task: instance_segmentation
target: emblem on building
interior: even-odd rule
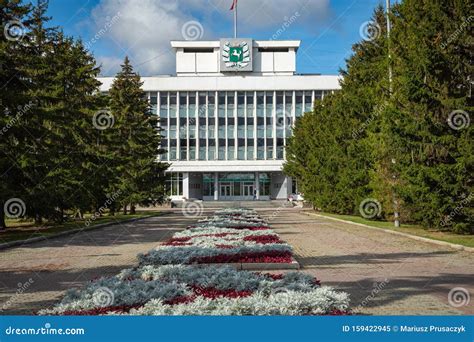
[[[247,42],[242,42],[237,46],[231,46],[230,41],[224,44],[222,55],[223,60],[227,67],[235,68],[239,68],[241,69],[246,67],[250,62],[250,54],[249,47]]]
[[[221,40],[221,71],[252,71],[252,40],[248,39],[230,39],[226,40]]]

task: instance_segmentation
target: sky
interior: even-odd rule
[[[118,71],[125,56],[129,57],[133,65],[142,76],[152,76],[162,74],[174,74],[174,55],[169,43],[170,40],[209,40],[233,37],[233,12],[229,10],[233,0],[50,0],[48,15],[52,17],[51,24],[62,28],[66,34],[82,39],[102,67],[101,72],[103,76],[112,76]],[[335,75],[345,66],[345,61],[351,54],[351,46],[364,38],[364,30],[378,4],[386,4],[384,0],[238,0],[238,37],[260,40],[301,40],[301,45],[297,55],[297,73],[317,73]]]

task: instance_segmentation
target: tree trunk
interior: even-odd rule
[[[130,214],[132,215],[136,214],[136,209],[135,205],[132,204],[130,207]]]
[[[127,207],[126,203],[123,207],[123,214],[126,215],[127,215]]]
[[[3,231],[7,230],[6,229],[5,214],[3,208],[3,204],[2,207],[0,211],[0,232]]]
[[[41,225],[43,223],[43,219],[42,218],[39,214],[35,214],[35,225]]]

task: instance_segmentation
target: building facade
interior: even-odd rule
[[[296,119],[311,109],[315,101],[340,88],[338,76],[306,75],[296,75],[296,56],[300,41],[262,41],[247,39],[223,39],[219,41],[172,41],[171,45],[176,54],[176,76],[142,77],[143,87],[147,94],[154,114],[159,115],[162,129],[162,146],[168,152],[160,158],[170,163],[168,188],[171,199],[236,200],[253,200],[286,199],[289,194],[295,191],[295,183],[281,172],[285,157],[285,145]],[[101,78],[102,91],[108,91],[114,78]]]

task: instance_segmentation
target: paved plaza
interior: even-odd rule
[[[319,278],[324,285],[332,285],[351,294],[351,303],[356,313],[375,315],[429,315],[474,314],[472,302],[468,305],[457,307],[450,305],[447,295],[452,288],[461,287],[473,294],[474,255],[470,252],[460,251],[364,227],[308,215],[307,211],[295,208],[256,208],[269,219],[272,226],[280,236],[294,247],[296,259],[300,262],[303,272],[308,272]],[[173,209],[160,216],[111,226],[0,251],[0,309],[2,314],[31,314],[58,301],[66,289],[80,286],[97,277],[116,274],[123,268],[137,266],[136,254],[147,251],[199,218],[183,216],[180,209]],[[213,212],[207,209],[203,215]]]

